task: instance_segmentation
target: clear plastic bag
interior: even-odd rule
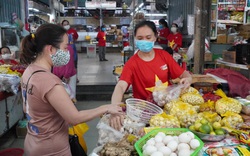
[[[15,75],[4,74],[0,74],[0,91],[13,92],[11,93],[17,94],[20,82],[20,77]]]
[[[117,142],[121,140],[123,138],[124,134],[121,132],[116,130],[110,126],[109,125],[109,119],[110,115],[106,115],[102,117],[102,118],[97,125],[97,129],[99,130],[98,147],[99,146],[103,145],[109,142],[111,143],[113,142]]]
[[[184,88],[184,85],[180,84],[176,85],[174,85],[168,86],[164,88],[163,86],[160,86],[153,91],[153,98],[156,103],[161,107],[165,105],[167,103],[178,98],[179,98],[179,97],[181,93],[182,88]]]

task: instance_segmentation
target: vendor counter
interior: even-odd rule
[[[18,122],[18,120],[22,119],[23,117],[23,116],[22,98],[20,90],[16,95],[14,95],[10,93],[4,92],[0,92],[0,130],[0,136],[2,136],[4,134]]]

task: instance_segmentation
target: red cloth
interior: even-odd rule
[[[72,28],[70,28],[67,32],[68,34],[72,34],[74,40],[75,42],[78,38],[78,34],[76,30]]]
[[[106,36],[105,32],[101,31],[99,31],[97,35],[98,41],[98,46],[106,46]]]
[[[176,62],[169,53],[161,49],[154,49],[155,53],[155,56],[153,60],[149,61],[148,62],[143,60],[139,57],[137,53],[130,58],[126,63],[122,72],[120,79],[126,81],[130,86],[132,83],[133,89],[133,94],[135,98],[146,100],[148,99],[148,98],[153,93],[145,89],[150,88],[155,86],[155,76],[159,76],[158,77],[163,83],[167,82],[170,78],[174,79],[180,76],[184,71]]]
[[[63,77],[68,79],[69,78],[75,75],[76,75],[76,70],[74,64],[74,51],[71,45],[68,45],[68,49],[70,53],[70,58],[69,63],[63,66],[53,67],[53,73],[57,76],[62,79]]]
[[[230,96],[239,96],[244,98],[248,95],[250,94],[250,80],[245,77],[241,74],[235,71],[234,71],[227,69],[222,68],[219,68],[215,69],[207,69],[205,72],[205,73],[209,73],[219,77],[228,81],[229,89]]]
[[[182,35],[180,33],[174,34],[172,33],[168,35],[168,39],[167,37],[169,43],[168,43],[171,48],[176,44],[177,44],[177,47],[173,50],[176,52],[178,52],[179,48],[182,47]]]
[[[10,61],[11,66],[12,65],[17,65],[20,64],[16,61],[12,59]],[[0,61],[0,64],[6,64],[4,60],[2,58]]]
[[[161,29],[159,32],[159,36],[162,37],[166,38],[167,39],[167,38],[170,33],[170,32],[169,28],[163,28],[165,29]],[[161,44],[166,44],[167,45],[168,44],[168,40],[167,40],[158,39],[158,43]]]

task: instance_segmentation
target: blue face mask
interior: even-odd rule
[[[102,28],[102,31],[106,31],[106,28]]]
[[[163,29],[163,25],[159,25],[159,29]]]
[[[153,48],[154,46],[154,42],[152,41],[140,40],[136,40],[135,43],[137,48],[141,51],[146,53],[150,52]]]

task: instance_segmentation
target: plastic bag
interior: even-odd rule
[[[165,113],[161,113],[163,114],[158,114],[154,116],[151,117],[150,122],[149,120],[150,127],[154,127],[169,128],[180,128],[180,122],[179,122],[177,117],[172,115],[168,115]]]
[[[223,118],[221,121],[221,125],[227,127],[232,128],[236,128],[237,124],[242,123],[243,123],[243,121],[242,117],[238,114],[233,112],[228,111],[225,113],[220,115],[224,117]]]
[[[160,106],[162,107],[163,106],[167,103],[175,99],[179,98],[181,91],[184,86],[185,85],[180,84],[176,85],[166,86],[165,84],[161,83],[160,79],[157,85],[156,83],[156,86],[153,92],[153,98],[156,103]]]
[[[62,82],[64,87],[66,91],[72,100],[73,97],[74,99],[74,92],[71,88],[69,84]]]
[[[11,93],[17,94],[20,82],[20,77],[15,75],[4,74],[0,74],[0,91],[13,92]]]
[[[80,144],[86,153],[87,153],[87,148],[86,143],[84,139],[83,135],[88,131],[89,127],[86,123],[83,123],[76,125],[77,126],[69,127],[69,133],[70,135],[74,135],[74,132],[78,137],[78,139]],[[72,128],[74,127],[74,129]]]
[[[124,134],[122,132],[118,131],[113,128],[109,126],[109,119],[110,115],[106,115],[102,117],[102,118],[97,125],[97,128],[99,131],[98,146],[100,146],[105,144],[109,142],[117,142],[121,140],[123,138]]]

